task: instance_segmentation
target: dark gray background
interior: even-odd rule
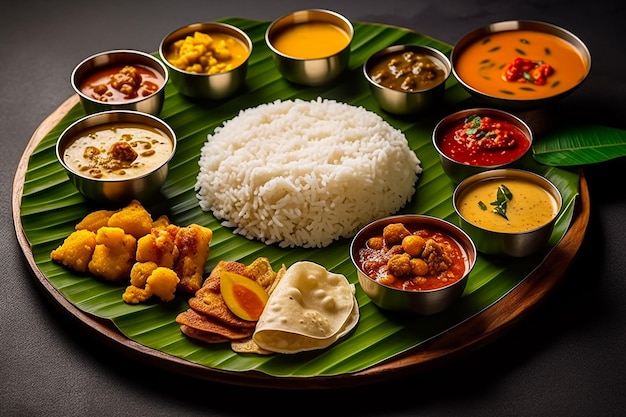
[[[626,411],[626,298],[624,253],[626,216],[623,159],[584,168],[591,191],[591,222],[582,249],[562,284],[535,310],[503,337],[478,351],[432,370],[399,380],[355,388],[307,392],[244,388],[183,378],[133,360],[101,346],[90,334],[56,309],[41,292],[23,260],[12,223],[11,202],[13,176],[26,145],[38,125],[72,93],[68,78],[76,63],[95,52],[122,47],[154,52],[165,33],[185,24],[233,16],[268,21],[297,9],[316,7],[334,9],[354,21],[383,23],[407,27],[453,45],[470,30],[496,21],[514,19],[541,20],[560,25],[584,39],[593,55],[591,77],[573,94],[558,104],[555,114],[567,120],[604,124],[626,130],[626,77],[624,69],[626,13],[618,1],[537,1],[515,2],[478,0],[290,1],[227,0],[127,1],[19,1],[3,12],[0,27],[0,112],[3,161],[0,165],[2,182],[0,273],[0,416],[173,415],[320,415],[324,414],[406,416],[512,415],[537,416],[616,416]]]

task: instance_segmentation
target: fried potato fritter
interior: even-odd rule
[[[133,200],[125,207],[120,210],[113,213],[109,219],[107,225],[109,226],[122,228],[126,233],[131,235],[138,239],[150,233],[153,226],[152,218],[149,212],[143,207],[139,201]]]
[[[70,234],[59,247],[51,251],[50,256],[52,260],[78,272],[88,272],[107,281],[118,281],[129,280],[130,284],[123,293],[122,300],[133,304],[145,301],[154,295],[159,297],[162,301],[171,301],[175,296],[175,291],[180,290],[192,294],[202,286],[205,265],[209,255],[209,245],[212,238],[212,230],[196,224],[185,227],[173,225],[165,214],[153,221],[151,215],[138,200],[134,200],[126,206],[118,210],[97,210],[88,214],[75,225],[75,231]]]
[[[89,272],[106,280],[115,281],[119,281],[128,278],[132,267],[135,261],[136,241],[135,237],[118,227],[111,227],[108,226],[99,228],[95,235],[96,245],[94,251],[88,265]]]
[[[186,227],[180,227],[175,238],[175,245],[178,249],[178,255],[173,268],[180,278],[179,289],[184,292],[189,294],[193,294],[201,288],[204,277],[204,267],[209,255],[209,245],[212,238],[212,231],[205,227],[196,224],[192,224]]]
[[[172,269],[179,254],[179,250],[175,243],[176,236],[180,228],[175,225],[168,225],[161,228],[157,227],[153,227],[150,233],[138,239],[137,245],[136,260],[139,262],[153,262],[160,266]]]
[[[79,272],[87,272],[89,262],[91,259],[96,246],[96,234],[92,231],[84,229],[78,230],[70,234],[58,248],[54,249],[51,253],[51,259]]]

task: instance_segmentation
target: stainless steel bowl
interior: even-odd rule
[[[454,208],[460,220],[460,226],[473,240],[479,252],[491,255],[502,255],[514,257],[524,257],[537,252],[544,248],[549,240],[560,211],[562,207],[562,197],[557,187],[547,179],[537,174],[524,170],[507,168],[482,172],[469,177],[456,186],[453,196],[453,202]],[[556,214],[552,220],[539,227],[521,232],[502,232],[490,230],[477,226],[461,215],[459,209],[459,201],[471,186],[482,181],[498,180],[497,184],[503,183],[510,178],[516,178],[523,179],[544,188],[554,199],[556,203]]]
[[[298,84],[310,86],[317,86],[325,84],[335,79],[347,68],[350,58],[350,47],[354,32],[353,26],[349,20],[336,12],[320,9],[310,9],[297,11],[279,18],[271,23],[265,33],[265,40],[268,47],[272,52],[274,62],[277,68],[286,80]],[[275,48],[274,43],[277,35],[291,26],[309,22],[316,22],[329,23],[336,26],[345,32],[349,39],[345,48],[334,54],[326,57],[305,59],[288,55]]]
[[[432,134],[432,143],[439,155],[441,164],[445,173],[448,175],[453,182],[458,183],[470,176],[491,169],[520,166],[521,161],[529,151],[530,153],[534,138],[532,130],[523,120],[512,114],[502,110],[487,108],[472,108],[459,111],[451,114],[443,118],[435,127]],[[442,138],[451,127],[468,117],[475,114],[482,117],[486,116],[506,121],[517,127],[528,140],[530,145],[524,154],[503,164],[483,166],[470,165],[456,161],[451,156],[444,153],[440,146]]]
[[[95,54],[81,61],[74,69],[71,74],[71,83],[72,87],[79,97],[82,107],[87,114],[112,110],[133,110],[155,115],[160,115],[165,99],[165,88],[169,78],[167,68],[159,59],[149,54],[135,50],[112,50]],[[113,102],[105,102],[98,100],[83,93],[80,87],[86,78],[96,70],[111,66],[118,66],[120,65],[144,65],[157,71],[163,78],[163,83],[155,93],[145,97],[139,97],[133,100]]]
[[[455,46],[451,54],[452,72],[460,84],[473,96],[489,105],[514,109],[529,109],[541,107],[555,102],[572,93],[587,77],[591,68],[591,53],[583,41],[575,35],[564,28],[545,22],[521,20],[511,20],[494,23],[475,30],[464,36]],[[566,91],[543,98],[531,99],[517,99],[511,96],[496,96],[487,93],[468,84],[458,72],[458,60],[468,46],[491,34],[506,31],[517,31],[519,30],[527,30],[545,33],[553,35],[572,45],[575,50],[579,53],[586,67],[586,71],[578,83]]]
[[[253,48],[253,43],[247,34],[242,30],[232,25],[215,22],[208,22],[204,23],[194,23],[177,29],[167,35],[159,45],[159,55],[169,69],[171,81],[180,93],[188,97],[199,99],[221,100],[230,97],[245,84],[249,58]],[[193,35],[195,31],[205,33],[220,33],[232,36],[242,42],[248,49],[248,56],[243,63],[229,71],[214,74],[189,72],[180,69],[170,63],[166,57],[167,51],[174,42],[183,39],[189,35]]]
[[[444,94],[446,81],[449,77],[451,73],[451,64],[448,58],[440,51],[432,47],[415,45],[394,45],[377,52],[367,59],[363,66],[363,73],[370,86],[370,91],[382,109],[390,113],[403,115],[428,110],[437,104],[441,99]],[[375,81],[371,76],[372,68],[382,59],[391,54],[395,54],[402,51],[413,52],[427,57],[437,65],[445,74],[443,79],[437,84],[426,89],[411,91],[402,91],[383,86]]]
[[[59,162],[64,168],[72,184],[86,197],[97,202],[121,204],[137,199],[141,201],[151,198],[157,193],[166,180],[169,167],[169,162],[175,153],[177,140],[175,132],[163,121],[157,117],[149,114],[128,110],[112,110],[85,116],[72,124],[61,133],[56,145],[56,155]],[[159,166],[149,173],[138,176],[133,176],[123,179],[98,179],[83,175],[70,168],[64,160],[64,151],[83,131],[98,127],[118,123],[131,123],[159,129],[167,135],[172,143],[172,151],[168,158]]]
[[[475,264],[477,257],[476,249],[470,237],[458,227],[447,221],[430,216],[422,215],[396,215],[374,221],[367,225],[358,232],[353,239],[350,248],[351,259],[356,269],[359,283],[366,295],[381,309],[398,312],[409,312],[424,315],[430,315],[438,313],[448,308],[462,296],[469,275]],[[394,223],[401,223],[412,226],[432,228],[450,236],[459,243],[466,255],[466,271],[462,278],[447,286],[438,289],[423,291],[414,291],[397,289],[380,283],[372,279],[361,269],[359,259],[359,250],[365,246],[368,239],[376,234],[380,234],[385,226]]]

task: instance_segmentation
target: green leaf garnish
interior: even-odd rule
[[[478,205],[481,210],[487,210],[487,207],[484,202],[480,201],[479,200]]]
[[[496,195],[496,200],[490,203],[493,207],[494,205],[493,212],[499,215],[508,220],[507,213],[507,202],[513,198],[513,195],[509,189],[503,184],[498,187]]]
[[[476,134],[477,131],[481,124],[481,117],[477,115],[474,114],[467,117],[464,121],[465,124],[470,124],[470,127],[466,129],[466,133],[467,135],[471,135]]]
[[[512,192],[511,192],[506,185],[502,184],[501,185],[499,189],[500,190],[501,190],[504,195],[508,200],[512,200],[513,196]]]

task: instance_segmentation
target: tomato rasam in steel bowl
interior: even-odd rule
[[[499,168],[516,166],[531,149],[533,141],[533,133],[530,127],[520,118],[510,113],[501,110],[488,108],[473,108],[456,112],[445,117],[435,126],[432,135],[432,142],[439,155],[440,161],[445,173],[457,184],[467,177],[486,170]]]
[[[436,314],[446,309],[460,298],[465,288],[469,274],[476,262],[477,252],[471,238],[460,228],[447,221],[426,215],[397,215],[379,219],[365,226],[354,237],[350,247],[351,260],[356,268],[360,285],[372,302],[382,309],[397,312],[410,312],[425,315]]]

